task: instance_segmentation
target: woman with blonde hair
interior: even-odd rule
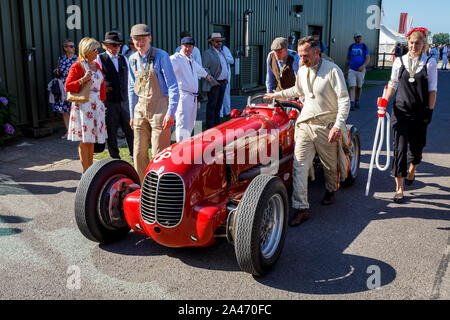
[[[104,144],[107,137],[105,122],[105,107],[103,101],[106,101],[106,93],[104,79],[102,71],[99,65],[95,61],[99,51],[100,43],[94,39],[90,38],[83,38],[79,44],[79,58],[77,62],[72,65],[67,78],[65,87],[67,92],[75,93],[79,93],[81,88],[86,84],[90,82],[91,84],[89,101],[85,103],[72,103],[70,118],[68,140],[78,142],[80,142],[79,149],[80,160],[83,168],[83,174],[93,164],[94,144],[99,143]]]
[[[392,73],[386,100],[391,100],[397,90],[397,96],[393,106],[392,127],[394,135],[394,161],[392,174],[395,178],[396,186],[396,192],[393,200],[397,203],[402,203],[404,199],[404,183],[409,186],[414,182],[416,170],[422,159],[422,153],[426,144],[427,128],[431,120],[436,101],[438,76],[437,78],[437,65],[435,60],[426,55],[427,49],[427,28],[415,28],[407,34],[409,52],[396,60],[393,66]]]

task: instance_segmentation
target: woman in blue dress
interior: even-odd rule
[[[65,86],[65,82],[72,64],[76,62],[78,57],[75,54],[75,45],[73,41],[68,39],[64,41],[62,45],[65,55],[58,57],[58,66],[54,72],[58,75],[58,78],[62,80]],[[69,126],[69,122],[71,107],[71,103],[67,101],[57,101],[53,106],[53,111],[57,112],[62,114],[66,128],[66,132],[64,136],[61,137],[61,139],[67,139],[68,132]]]

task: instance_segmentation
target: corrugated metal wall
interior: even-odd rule
[[[26,98],[27,94],[25,90],[25,56],[23,50],[23,40],[21,36],[19,12],[18,5],[18,1],[0,0],[0,77],[2,80],[0,86],[4,87],[7,91],[17,97],[17,105],[16,110],[13,110],[16,119],[21,122],[27,119],[27,115],[32,110],[28,106]]]
[[[367,25],[367,21],[370,15],[366,13],[369,6],[374,5],[381,7],[381,0],[360,0],[356,1],[342,0],[333,0],[332,2],[333,10],[331,32],[331,39],[335,38],[335,42],[330,41],[330,51],[337,64],[343,66],[345,62],[348,47],[354,42],[353,38],[354,32],[360,32],[363,38],[363,42],[369,47],[371,58],[371,65],[376,65],[377,51],[379,40],[379,30],[373,29],[369,29]]]
[[[29,124],[57,117],[48,106],[46,88],[56,64],[58,56],[62,54],[61,43],[65,38],[70,38],[77,42],[84,36],[90,36],[102,41],[105,32],[113,28],[119,28],[122,32],[122,37],[127,40],[132,24],[145,23],[151,26],[155,46],[172,54],[178,45],[180,32],[190,30],[195,38],[201,51],[207,49],[207,36],[216,29],[228,30],[230,37],[227,41],[233,54],[238,50],[243,50],[243,22],[245,9],[250,9],[254,11],[249,20],[250,32],[250,45],[260,53],[250,55],[255,59],[259,58],[260,79],[243,74],[240,80],[233,76],[232,87],[245,86],[247,81],[264,83],[266,70],[265,61],[271,42],[275,37],[282,36],[288,37],[293,32],[298,32],[303,36],[307,35],[309,25],[319,26],[323,27],[323,40],[329,46],[331,38],[336,38],[336,42],[331,45],[331,54],[341,66],[355,29],[362,31],[371,51],[375,51],[378,41],[373,40],[377,37],[377,32],[364,31],[367,5],[380,3],[378,0],[198,0],[43,0],[0,0],[1,19],[0,24],[0,75],[9,92],[18,96],[17,124]],[[66,25],[68,16],[67,8],[73,4],[81,8],[81,30],[69,30]],[[248,58],[242,58],[241,63],[241,70],[254,68],[255,61],[250,62]],[[293,10],[295,5],[303,5],[303,12],[297,18]],[[330,18],[331,6],[333,10],[333,24],[330,38]],[[27,60],[29,53],[34,53],[30,61]],[[36,51],[26,51],[32,48]]]

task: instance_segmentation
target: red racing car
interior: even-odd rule
[[[242,270],[257,276],[263,276],[274,266],[280,255],[285,241],[290,206],[288,192],[292,185],[292,176],[295,124],[303,105],[295,101],[275,101],[270,105],[259,96],[250,99],[242,113],[233,109],[231,120],[182,142],[173,145],[155,157],[148,167],[145,179],[141,185],[135,169],[126,162],[118,160],[105,160],[97,162],[84,174],[77,189],[75,201],[75,215],[77,224],[82,234],[90,240],[104,244],[113,243],[125,237],[131,229],[141,235],[149,237],[161,245],[175,248],[190,247],[205,247],[213,245],[217,238],[226,237],[234,246],[238,264]],[[345,185],[351,184],[358,175],[360,159],[360,144],[358,131],[355,127],[349,126],[351,149],[348,155],[350,171]]]

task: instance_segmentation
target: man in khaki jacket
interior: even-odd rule
[[[294,179],[293,206],[295,210],[294,218],[289,222],[290,226],[297,226],[309,218],[308,211],[309,207],[308,198],[308,178],[310,168],[317,152],[324,167],[326,190],[322,205],[329,205],[334,202],[335,194],[339,187],[338,150],[338,142],[341,138],[342,133],[346,131],[346,120],[349,113],[350,101],[342,70],[332,62],[320,58],[319,43],[312,37],[306,37],[299,41],[298,47],[302,65],[297,75],[296,85],[292,88],[275,93],[267,93],[265,99],[284,99],[300,97],[305,99],[304,107],[296,124],[294,170],[293,175]]]

